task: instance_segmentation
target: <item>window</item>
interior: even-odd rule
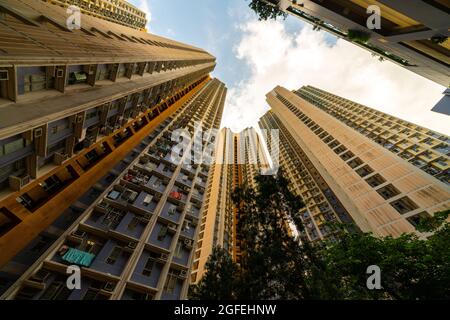
[[[382,184],[386,181],[380,174],[376,174],[371,177],[365,180],[370,186],[375,187],[376,187]]]
[[[79,249],[86,252],[91,253],[95,253],[96,245],[97,244],[93,241],[89,240],[84,244],[86,245],[82,245]]]
[[[355,171],[362,177],[364,177],[372,173],[373,171],[374,170],[367,165],[366,165],[361,168]]]
[[[0,81],[5,81],[9,79],[8,72],[7,70],[0,70]]]
[[[427,138],[421,142],[428,144],[429,145],[433,145],[435,143],[433,139],[431,138]]]
[[[139,218],[135,216],[134,216],[130,222],[129,223],[127,229],[131,231],[134,230],[139,223]]]
[[[334,150],[335,153],[338,154],[339,154],[345,151],[346,150],[347,150],[345,146],[342,145],[340,146],[335,149]]]
[[[152,258],[148,258],[144,267],[142,271],[142,275],[149,277],[151,275],[154,264],[154,260],[153,262]]]
[[[352,160],[347,163],[352,169],[353,169],[361,165],[362,164],[363,164],[362,160],[360,158],[356,158]]]
[[[122,252],[122,248],[118,246],[115,246],[112,250],[108,258],[106,259],[106,263],[109,264],[113,265],[114,264],[121,253]]]
[[[87,120],[93,118],[97,116],[98,112],[99,111],[95,110],[91,112],[86,114],[86,115],[85,119]]]
[[[15,300],[31,300],[39,291],[39,289],[30,287],[25,287],[21,289],[15,297]]]
[[[348,151],[346,152],[340,156],[344,161],[346,161],[355,156],[354,155],[351,151],[350,151]]]
[[[132,291],[130,295],[131,295],[131,299],[136,300],[153,300],[153,295],[149,293],[144,293],[136,292]]]
[[[167,233],[168,228],[166,227],[168,226],[162,226],[158,234],[157,238],[159,241],[163,241]]]
[[[330,148],[332,149],[336,147],[340,144],[340,142],[336,140],[333,140],[329,145]]]
[[[431,217],[429,213],[425,211],[407,218],[408,222],[412,224],[416,228],[421,221],[421,220],[426,218]]]
[[[177,243],[177,244],[174,255],[175,257],[181,259],[182,257],[182,242],[180,241],[178,242]]]
[[[72,292],[70,289],[68,289],[65,283],[58,281],[53,281],[48,287],[45,291],[40,298],[40,300],[67,300]]]
[[[445,167],[446,165],[447,167],[447,162],[445,158],[441,158],[437,160],[434,162],[440,165]]]
[[[6,155],[17,151],[25,147],[25,143],[24,139],[19,139],[12,142],[8,143],[4,145],[4,154]]]
[[[445,154],[450,153],[450,146],[446,144],[441,144],[433,148],[436,150],[441,153]],[[0,151],[1,153],[1,149]]]
[[[99,289],[95,288],[89,288],[86,293],[82,299],[83,300],[105,300],[108,299],[104,296],[99,294]]]
[[[177,278],[173,273],[169,273],[169,274],[167,277],[166,282],[164,286],[163,291],[166,293],[172,294],[174,293],[177,280]]]
[[[394,207],[400,214],[404,214],[410,211],[417,209],[418,207],[414,202],[407,197],[404,197],[400,199],[390,203],[392,207]]]
[[[389,199],[401,193],[391,184],[388,184],[388,185],[376,190],[385,200]]]

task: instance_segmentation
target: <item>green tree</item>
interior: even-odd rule
[[[233,262],[228,252],[224,249],[220,247],[215,247],[206,264],[206,272],[201,281],[197,285],[193,285],[190,287],[189,294],[190,299],[197,300],[228,300],[233,299],[235,279],[237,272],[237,267]]]
[[[318,255],[318,251],[306,238],[303,224],[299,212],[304,206],[301,198],[292,193],[288,187],[288,182],[281,171],[275,176],[260,176],[255,179],[258,186],[257,191],[247,187],[236,190],[233,201],[239,206],[239,213],[238,233],[242,238],[242,248],[244,252],[241,265],[241,276],[238,297],[249,299],[316,299],[336,294],[332,283],[325,278],[325,266]],[[291,223],[295,225],[298,237],[293,236],[293,230],[289,227]]]
[[[300,239],[292,235],[288,226],[292,222],[296,224],[298,229],[302,230],[298,211],[304,206],[302,200],[289,191],[287,181],[281,173],[276,176],[261,176],[256,178],[258,186],[256,190],[248,187],[237,188],[233,194],[233,201],[239,209],[239,218],[237,230],[241,245],[242,257],[239,265],[232,263],[228,255],[220,249],[214,251],[207,264],[207,272],[198,285],[191,287],[191,297],[195,299],[219,299],[223,297],[237,299],[311,299],[323,296],[320,292],[324,282],[318,275],[321,267],[314,264],[320,262],[316,251],[308,241],[303,240],[304,245],[300,245]]]
[[[343,234],[338,242],[327,247],[322,252],[326,264],[328,268],[327,272],[334,275],[335,285],[341,288],[340,296],[346,299],[401,299],[405,300],[428,299],[450,299],[450,248],[449,244],[450,238],[450,224],[444,220],[449,216],[450,210],[443,212],[435,213],[434,217],[423,219],[417,228],[423,231],[435,231],[428,239],[422,239],[412,234],[404,234],[397,238],[389,237],[378,238],[370,234]],[[369,265],[377,265],[381,270],[381,290],[369,290],[366,285],[367,276],[366,271]]]
[[[348,226],[334,224],[335,235],[339,240],[335,242],[323,242],[314,245],[305,238],[305,230],[299,211],[303,206],[302,200],[289,190],[286,178],[281,173],[276,176],[261,176],[256,179],[258,187],[256,190],[246,187],[236,189],[233,195],[233,201],[239,209],[239,221],[237,229],[241,242],[242,258],[239,265],[233,263],[227,252],[215,250],[208,263],[206,275],[192,291],[192,297],[198,299],[398,299],[406,300],[425,299],[450,299],[450,225],[447,221],[450,210],[442,212],[421,221],[417,227],[422,232],[427,232],[428,239],[420,238],[412,234],[405,234],[397,238],[389,237],[376,237],[368,233],[348,232]],[[375,265],[381,269],[381,289],[370,290],[367,286],[367,267]],[[289,224],[294,224],[299,236],[294,236],[288,227]]]
[[[265,20],[272,19],[276,20],[279,16],[280,17],[286,18],[287,14],[280,10],[278,6],[280,0],[251,0],[249,4],[249,7],[258,15],[258,19],[261,20]]]

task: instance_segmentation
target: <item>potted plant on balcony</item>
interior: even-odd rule
[[[363,43],[364,44],[368,42],[371,36],[370,33],[361,30],[355,29],[349,29],[347,33],[347,38],[352,41],[355,42]]]

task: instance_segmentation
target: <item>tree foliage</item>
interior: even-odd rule
[[[249,4],[249,7],[258,15],[258,19],[261,20],[266,20],[271,19],[275,20],[279,17],[286,18],[287,14],[280,10],[278,6],[280,0],[251,0]]]
[[[420,239],[414,234],[404,234],[397,238],[389,237],[377,238],[370,234],[346,234],[341,237],[340,241],[322,251],[323,257],[329,273],[335,275],[334,280],[341,289],[341,297],[347,299],[400,299],[405,300],[428,299],[450,299],[450,248],[449,244],[450,238],[450,223],[443,223],[441,212],[436,214],[438,219],[432,219],[433,229],[427,228],[436,232],[427,239]],[[369,290],[366,285],[367,275],[366,270],[369,265],[377,265],[381,270],[381,290]],[[441,221],[441,225],[438,226],[436,221]]]
[[[246,187],[236,189],[233,195],[233,201],[239,208],[239,221],[237,228],[243,254],[239,265],[232,262],[227,252],[221,248],[215,249],[208,262],[206,274],[197,286],[193,286],[191,297],[197,299],[396,299],[450,299],[450,225],[445,221],[450,211],[435,214],[432,218],[424,219],[417,227],[425,231],[436,231],[427,239],[420,239],[416,235],[406,234],[396,238],[389,237],[379,238],[367,233],[350,233],[345,231],[345,226],[335,225],[335,232],[340,241],[334,242],[323,242],[319,245],[307,241],[299,211],[304,206],[301,200],[288,189],[288,182],[281,173],[276,176],[261,176],[257,178],[258,190]],[[367,289],[367,267],[376,264],[381,270],[381,290]],[[289,227],[290,223],[295,225],[299,236],[294,236]]]
[[[234,287],[235,283],[234,278],[237,272],[237,267],[233,262],[228,252],[224,249],[220,247],[216,247],[213,251],[206,264],[206,272],[199,284],[191,286],[189,294],[190,298],[196,300],[229,300],[234,298],[233,294],[235,289]]]

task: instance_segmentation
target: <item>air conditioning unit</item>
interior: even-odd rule
[[[164,253],[161,253],[160,258],[161,261],[167,261],[169,257],[168,254]]]
[[[108,282],[104,285],[103,290],[104,290],[108,292],[112,292],[114,290],[115,286],[115,284],[111,282]]]
[[[143,223],[149,223],[151,216],[150,214],[146,214],[140,218],[140,221]]]
[[[147,206],[152,202],[153,196],[148,194],[148,196],[147,194],[143,201],[143,205],[146,206]]]
[[[34,129],[34,138],[38,138],[42,136],[43,134],[43,129],[41,128],[38,128]]]
[[[63,163],[63,162],[69,158],[68,154],[61,153],[57,152],[55,152],[54,157],[54,162],[59,165]]]
[[[184,242],[185,247],[189,249],[191,249],[193,244],[193,241],[189,239],[185,239]]]
[[[188,275],[188,271],[186,270],[181,270],[179,276],[180,278],[185,279],[186,279]]]
[[[129,242],[128,244],[128,248],[133,249],[135,249],[137,245],[137,242],[131,241],[133,242]]]
[[[0,81],[5,81],[9,80],[9,74],[8,70],[0,70]]]
[[[176,232],[177,226],[174,224],[169,224],[168,227],[169,230],[174,231]]]
[[[72,231],[72,236],[78,238],[83,239],[85,237],[86,233],[86,232],[78,230],[77,230],[73,232]]]

